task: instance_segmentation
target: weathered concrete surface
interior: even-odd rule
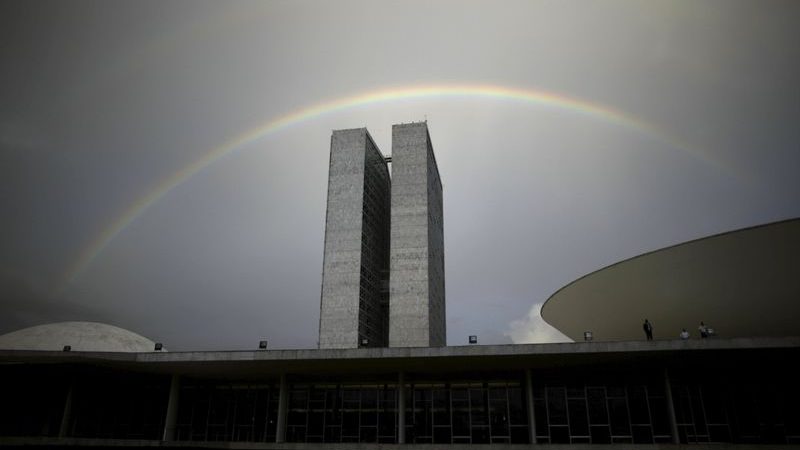
[[[426,123],[417,123],[394,125],[392,132],[392,179],[390,283],[390,309],[389,346],[394,347],[446,346],[442,201],[442,187]]]
[[[333,131],[331,142],[321,298],[320,307],[319,348],[358,348],[361,336],[367,338],[374,344],[381,344],[385,333],[380,315],[380,300],[377,287],[381,281],[377,277],[388,268],[388,255],[376,258],[365,246],[386,246],[384,253],[388,253],[388,224],[389,174],[382,156],[365,128]],[[383,214],[387,223],[385,229],[375,223],[375,216]],[[374,206],[382,202],[383,211]],[[373,161],[378,161],[383,167],[377,167]]]

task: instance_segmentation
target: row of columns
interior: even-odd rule
[[[171,441],[175,439],[180,387],[180,375],[174,374],[171,378],[163,437],[163,441]],[[286,435],[289,391],[286,374],[280,375],[278,413],[276,435],[276,443],[284,443]],[[535,411],[531,369],[525,369],[524,387],[530,443],[536,444],[536,430]],[[398,426],[398,444],[406,444],[405,431],[406,427],[405,418],[406,403],[405,388],[405,374],[401,371],[398,375],[398,400],[397,404]],[[678,445],[679,439],[674,404],[668,370],[664,368],[663,377],[668,416],[673,443]],[[75,383],[73,379],[69,386],[59,431],[59,437],[67,437],[71,417]]]

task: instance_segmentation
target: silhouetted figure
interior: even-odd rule
[[[682,340],[686,340],[689,339],[690,336],[688,331],[684,328],[683,328],[679,335]]]
[[[647,340],[653,340],[653,328],[651,323],[646,319],[645,320],[643,325],[643,329],[646,335]]]
[[[698,329],[700,333],[701,338],[707,338],[708,336],[708,329],[706,325],[705,325],[703,321],[701,321],[699,327],[698,325]]]

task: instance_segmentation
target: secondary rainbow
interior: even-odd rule
[[[205,153],[199,158],[166,178],[122,212],[91,241],[67,269],[61,279],[58,290],[62,290],[79,277],[114,239],[139,216],[180,184],[217,161],[254,141],[298,123],[323,115],[355,107],[404,99],[450,97],[483,98],[522,102],[569,111],[598,119],[656,137],[708,163],[714,163],[697,152],[693,152],[681,142],[668,136],[655,127],[616,110],[567,96],[545,91],[514,88],[492,85],[465,84],[461,85],[435,85],[392,88],[362,93],[309,106],[270,120],[231,139]]]

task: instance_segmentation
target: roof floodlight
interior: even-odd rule
[[[262,350],[266,350],[268,345],[268,341],[266,340],[261,340],[259,343],[259,349]]]
[[[468,339],[469,344],[477,344],[478,340],[477,335],[470,335]]]

